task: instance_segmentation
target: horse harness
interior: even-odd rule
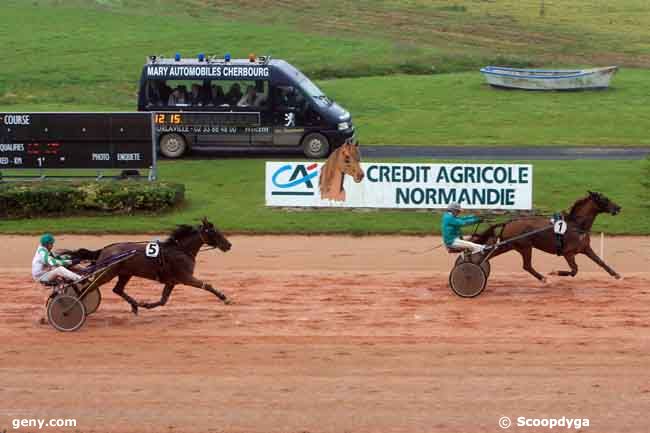
[[[154,242],[150,242],[146,244],[145,250],[145,254],[148,258],[157,260],[158,265],[160,270],[158,273],[158,280],[162,281],[164,277],[163,271],[166,264],[165,255],[163,251],[162,245],[158,239]],[[183,248],[180,244],[177,239],[172,239],[177,248],[184,253],[189,256],[191,256],[191,254]],[[210,245],[206,241],[203,235],[202,231],[198,230],[199,236],[203,244]],[[198,252],[210,250],[217,248],[213,246],[209,246],[208,248],[201,248]],[[156,254],[148,254],[150,246],[152,244],[156,246],[151,249],[156,251]]]

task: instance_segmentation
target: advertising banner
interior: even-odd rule
[[[288,207],[335,207],[403,209],[427,209],[446,208],[450,202],[459,202],[463,208],[472,209],[528,210],[532,208],[533,165],[511,164],[465,164],[361,163],[365,177],[357,184],[351,176],[345,175],[327,181],[337,183],[335,189],[343,189],[336,199],[322,199],[319,178],[323,163],[309,162],[266,162],[266,205]]]

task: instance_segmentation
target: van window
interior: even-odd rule
[[[276,108],[283,111],[289,111],[304,112],[307,106],[305,97],[301,89],[295,87],[290,85],[279,85],[275,87],[275,92],[274,99]]]
[[[265,109],[268,105],[269,83],[265,81],[179,80],[150,80],[145,83],[146,107],[208,107],[212,110],[243,108]]]
[[[241,95],[234,105],[240,108],[253,108],[257,110],[261,109],[265,109],[268,107],[269,97],[269,86],[267,81],[241,81],[232,84],[234,85],[238,85],[241,92]]]
[[[309,98],[321,101],[327,104],[333,102],[328,98],[326,97],[320,88],[313,83],[310,79],[297,69],[289,64],[284,65],[295,77],[296,82],[300,85],[302,89]]]

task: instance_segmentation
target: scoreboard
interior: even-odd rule
[[[152,142],[151,113],[0,113],[0,169],[39,168],[47,169],[56,168],[127,169],[150,168],[154,163],[154,146]]]

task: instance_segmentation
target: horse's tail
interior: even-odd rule
[[[90,250],[83,248],[75,250],[64,250],[60,252],[60,255],[68,255],[71,259],[82,260],[86,260],[91,262],[94,264],[98,259],[103,249],[95,250]]]

